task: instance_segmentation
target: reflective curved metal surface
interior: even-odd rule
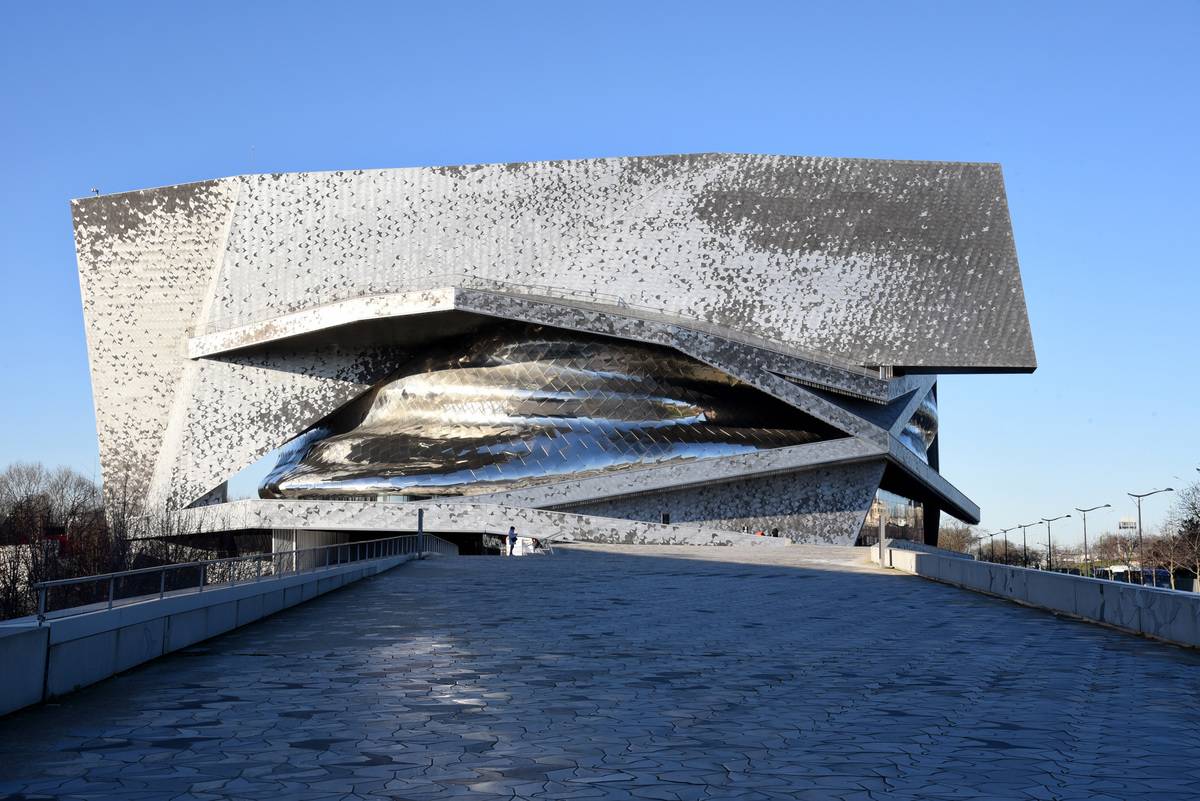
[[[928,449],[936,438],[938,429],[938,411],[934,390],[930,390],[900,434],[899,438],[901,442],[928,464]]]
[[[376,388],[365,411],[307,433],[284,448],[278,464],[259,489],[263,497],[324,498],[399,494],[424,496],[489,492],[574,476],[674,461],[735,454],[832,438],[839,434],[778,401],[669,349],[537,327],[512,327],[451,346]]]

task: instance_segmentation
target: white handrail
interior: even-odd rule
[[[166,597],[166,576],[168,571],[198,570],[198,584],[180,588],[200,593],[207,587],[246,581],[258,582],[264,579],[334,567],[353,562],[374,560],[409,554],[434,553],[445,555],[458,555],[458,547],[434,535],[425,535],[423,544],[419,534],[411,534],[392,537],[208,560],[179,563],[80,577],[38,582],[31,586],[38,594],[37,624],[42,624],[50,612],[47,608],[48,592],[54,588],[89,583],[108,582],[106,601],[77,604],[53,611],[56,618],[68,617],[94,610],[98,604],[105,604],[105,609],[112,609],[116,600],[117,583],[123,579],[153,574],[159,574],[158,599]],[[237,577],[234,565],[254,563],[254,574]],[[229,581],[209,582],[210,575],[219,575],[223,566]],[[269,572],[263,573],[263,562],[270,560]],[[133,596],[143,600],[154,595]]]

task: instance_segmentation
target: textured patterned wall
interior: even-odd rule
[[[172,407],[190,402],[180,394],[182,378],[191,363],[184,357],[186,342],[204,312],[204,299],[224,249],[236,187],[228,182],[215,181],[80,200],[73,203],[75,235],[102,466],[110,491],[119,483],[135,498],[146,493],[153,468],[162,450]]]
[[[179,516],[179,524],[185,528],[209,531],[250,529],[344,531],[412,532],[416,530],[418,509],[425,510],[425,530],[430,532],[501,533],[514,525],[521,535],[547,539],[632,544],[711,545],[747,544],[769,546],[785,545],[787,541],[743,536],[736,532],[698,525],[670,525],[594,517],[562,512],[487,504],[391,503],[338,501],[242,500],[216,506],[184,510]]]
[[[1000,170],[997,165],[715,154],[538,163],[254,176],[227,179],[239,187],[228,244],[208,326],[217,330],[343,298],[421,288],[440,272],[619,296],[630,303],[696,317],[861,364],[1029,369],[1034,359]]]
[[[854,543],[883,474],[884,462],[877,461],[813,469],[798,473],[766,476],[570,506],[565,510],[578,514],[652,522],[660,522],[662,513],[668,513],[672,524],[699,524],[719,529],[738,531],[745,527],[750,531],[779,529],[781,536],[796,541],[849,545]]]
[[[638,469],[609,475],[570,478],[538,486],[473,496],[467,501],[542,508],[565,508],[618,496],[627,496],[685,487],[702,487],[770,473],[798,473],[817,466],[883,459],[888,449],[855,437],[846,437],[828,441],[760,451],[754,453],[705,459],[686,463],[644,466]]]

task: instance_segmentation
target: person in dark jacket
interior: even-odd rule
[[[507,537],[508,539],[508,555],[512,557],[517,538],[517,534],[514,526],[510,526]]]

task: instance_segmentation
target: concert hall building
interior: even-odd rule
[[[105,492],[189,519],[221,520],[229,529],[288,531],[314,544],[353,534],[412,530],[421,508],[426,530],[460,534],[517,528],[535,535],[612,542],[731,543],[761,530],[783,541],[855,544],[886,536],[936,542],[940,513],[977,523],[980,510],[939,470],[938,375],[1029,372],[1037,366],[999,165],[728,154],[698,154],[549,162],[240,176],[75,200],[73,215]],[[256,499],[229,500],[228,479],[266,460]]]

